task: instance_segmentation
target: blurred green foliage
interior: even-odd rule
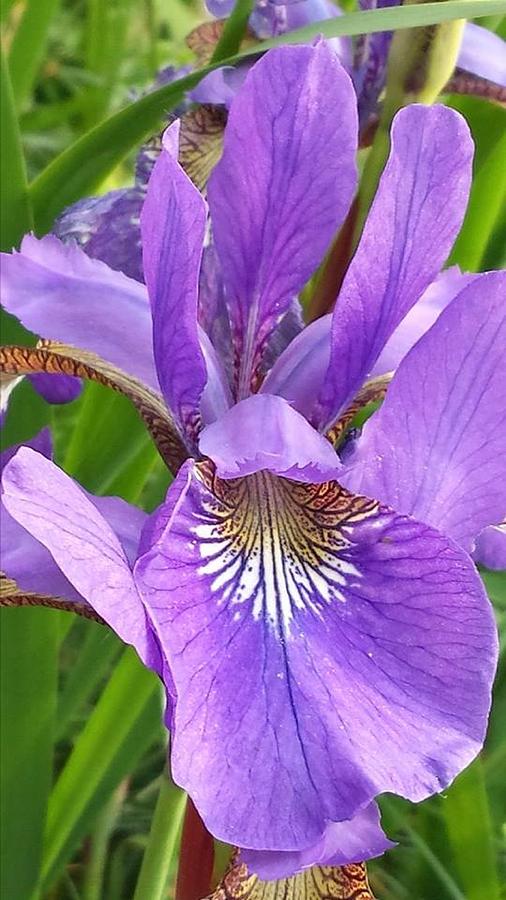
[[[154,900],[172,895],[176,867],[171,855],[181,820],[182,794],[163,778],[167,736],[162,727],[162,698],[158,682],[117,639],[95,623],[73,619],[67,614],[25,609],[2,612],[2,899],[12,900]],[[9,249],[32,224],[31,200],[41,196],[27,187],[51,162],[110,115],[139,98],[162,66],[184,67],[193,61],[184,36],[205,17],[199,0],[1,0],[4,55],[2,91],[2,246]],[[444,795],[415,806],[389,796],[382,803],[385,825],[400,847],[369,866],[379,900],[498,900],[506,897],[505,879],[506,755],[506,586],[504,574],[485,573],[487,587],[496,610],[503,642],[488,742],[481,756]],[[28,438],[47,422],[52,425],[58,463],[96,493],[115,493],[150,510],[162,500],[169,478],[137,417],[126,401],[96,385],[88,385],[79,399],[66,407],[51,409],[24,383],[13,398],[4,435],[7,443]],[[447,98],[468,118],[476,143],[475,184],[464,229],[451,260],[472,271],[505,264],[505,111],[481,100]],[[124,157],[95,185],[101,192],[132,181],[134,148],[130,137]],[[5,319],[4,336],[11,341],[19,336],[19,327]],[[486,24],[505,34],[505,20],[495,16]],[[352,12],[355,4],[347,0],[345,10]],[[114,133],[121,138],[122,118]]]

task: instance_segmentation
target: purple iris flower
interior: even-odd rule
[[[346,214],[356,186],[357,119],[355,94],[350,79],[327,44],[274,49],[252,68],[230,109],[223,154],[207,186],[213,245],[206,244],[207,209],[202,197],[177,163],[177,122],[167,130],[140,215],[146,287],[54,238],[25,238],[21,252],[3,259],[5,306],[34,331],[99,354],[164,396],[188,455],[161,506],[144,527],[133,566],[112,526],[74,481],[36,451],[23,447],[5,467],[3,502],[10,516],[51,554],[56,568],[88,604],[163,678],[169,702],[172,776],[190,795],[212,835],[244,848],[242,858],[264,878],[278,878],[315,863],[338,865],[375,856],[390,846],[380,828],[376,797],[389,790],[417,802],[442,789],[480,752],[485,732],[498,643],[491,608],[471,557],[478,534],[504,520],[506,509],[506,434],[504,406],[505,272],[436,280],[462,223],[471,179],[472,143],[465,121],[450,108],[409,106],[394,119],[391,152],[362,236],[332,315],[305,328],[286,345],[286,323],[298,294],[317,267]],[[370,418],[359,437],[336,450],[327,438],[376,367],[396,362],[403,355],[380,410]],[[398,335],[409,312],[423,295],[437,309],[421,339]],[[32,569],[29,588],[37,592],[37,568]]]
[[[361,131],[365,132],[370,121],[378,116],[380,96],[385,86],[388,56],[392,36],[392,32],[382,32],[353,39],[345,37],[334,38],[329,42],[352,77],[357,95]],[[497,34],[469,22],[465,27],[457,65],[457,73],[464,73],[464,89],[467,93],[471,88],[472,80],[481,79],[506,89],[506,44]],[[329,0],[257,0],[250,21],[250,27],[259,38],[267,38],[298,29],[305,25],[342,15],[342,11]],[[221,102],[229,104],[234,88],[230,67],[208,75],[194,92],[194,98],[200,102]],[[235,0],[206,0],[206,7],[212,15],[219,17],[229,16]],[[362,11],[399,5],[399,0],[359,0]],[[451,89],[459,91],[460,85],[456,80]]]

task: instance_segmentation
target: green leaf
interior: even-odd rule
[[[56,720],[56,740],[64,737],[73,719],[81,714],[85,705],[95,693],[100,683],[110,668],[115,657],[119,655],[121,645],[115,634],[95,623],[81,620],[76,617],[71,633],[77,629],[82,636],[82,645],[77,659],[70,671],[59,698]]]
[[[221,64],[231,65],[248,58],[271,47],[311,40],[319,34],[329,37],[367,33],[439,23],[446,20],[490,15],[504,10],[504,0],[449,0],[443,3],[436,2],[353,13],[307,26],[301,29],[255,45],[234,56],[196,71],[139,99],[94,128],[52,161],[31,185],[30,191],[38,233],[49,230],[56,216],[68,205],[83,196],[92,193],[119,162],[141,141],[159,127],[162,121],[187,92],[207,74]]]
[[[144,668],[132,650],[128,648],[124,653],[68,759],[51,794],[48,811],[42,870],[42,888],[45,892],[58,876],[80,842],[87,834],[97,813],[123,778],[133,771],[142,754],[156,738],[161,729],[161,707],[159,686],[154,674]]]
[[[213,63],[217,62],[231,56],[239,51],[240,45],[246,30],[249,17],[254,5],[254,0],[237,0],[232,12],[226,21],[222,35],[216,46],[212,58]]]
[[[488,245],[505,203],[506,195],[506,167],[504,163],[506,156],[506,110],[498,106],[473,98],[452,98],[451,105],[464,115],[471,129],[476,148],[474,164],[474,175],[469,204],[464,223],[451,255],[450,264],[458,264],[465,271],[480,271]]]
[[[89,490],[95,493],[110,493],[110,486],[149,441],[145,427],[132,404],[125,398],[100,385],[87,384],[83,393],[80,410],[71,436],[66,445],[63,464],[64,469],[81,483]],[[140,481],[146,478],[146,472],[137,472]],[[123,498],[131,501],[136,498],[129,496]]]
[[[481,759],[478,758],[457,778],[442,801],[442,805],[455,863],[461,882],[466,900],[500,900],[500,889],[494,847],[494,836],[486,792]]]
[[[42,609],[3,609],[0,614],[1,669],[0,748],[0,779],[1,801],[0,830],[0,896],[6,899],[30,900],[38,881],[42,850],[44,822],[52,775],[53,730],[57,681],[56,656],[59,614],[53,615]]]
[[[0,133],[1,146],[0,165],[0,181],[2,188],[0,195],[0,245],[2,250],[10,251],[13,247],[17,246],[22,235],[33,227],[31,211],[27,189],[25,165],[21,146],[19,130],[8,66],[3,51],[0,50],[1,56]]]
[[[0,765],[1,800],[0,829],[1,860],[0,865],[0,895],[25,900],[31,897],[38,880],[45,814],[52,773],[53,726],[56,703],[56,655],[59,617],[48,615],[47,611],[33,609],[5,610],[1,612],[1,682]],[[33,224],[27,195],[25,169],[8,69],[2,52],[1,107],[1,249],[10,250]],[[35,428],[47,421],[47,409],[28,384],[17,389],[2,437],[5,443],[33,435]],[[2,316],[2,335],[19,334],[21,329],[11,317]],[[19,405],[20,392],[25,393],[25,403]],[[13,416],[16,408],[23,411],[24,415]]]
[[[153,818],[150,832],[133,900],[163,900],[167,895],[167,883],[173,857],[182,824],[186,803],[186,795],[172,784],[165,772],[162,776],[160,790]]]
[[[83,99],[85,110],[85,120],[88,128],[101,120],[108,109],[113,91],[121,71],[121,65],[125,55],[126,39],[133,0],[88,0],[87,9],[86,48],[85,58],[87,71],[94,75],[96,83],[87,90]]]
[[[9,65],[12,81],[14,99],[18,108],[22,107],[25,102],[29,97],[40,65],[43,58],[50,24],[59,6],[59,0],[27,0],[22,16],[16,29],[9,53]]]

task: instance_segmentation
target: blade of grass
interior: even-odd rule
[[[102,626],[92,622],[84,622],[79,620],[74,623],[74,629],[78,628],[84,632],[82,648],[75,664],[72,668],[59,698],[56,720],[56,740],[61,739],[66,733],[73,717],[80,714],[85,704],[97,689],[120,649],[120,643],[114,634]]]
[[[1,249],[8,251],[18,244],[21,236],[33,227],[33,222],[27,188],[25,164],[22,152],[19,130],[9,70],[4,53],[0,51],[1,60],[0,129],[1,150],[0,161],[0,181],[2,188],[0,195],[0,239]]]
[[[470,125],[476,148],[473,183],[468,207],[464,223],[451,255],[450,264],[458,264],[464,271],[480,271],[487,248],[506,199],[506,167],[504,163],[506,156],[506,110],[472,98],[459,98],[452,102],[452,106],[462,113]]]
[[[83,892],[83,900],[101,900],[103,893],[104,874],[107,860],[109,841],[127,793],[127,783],[122,782],[104,805],[98,817],[91,841],[91,849],[89,861],[85,869],[85,874]]]
[[[58,628],[58,618],[41,609],[3,609],[0,615],[1,675],[0,746],[0,786],[2,802],[0,821],[0,897],[21,900],[31,899],[38,880],[42,851],[44,824],[52,774],[53,732],[57,679],[56,655]]]
[[[16,30],[9,52],[9,66],[11,74],[15,102],[18,108],[22,107],[29,97],[40,65],[43,58],[50,25],[59,5],[59,0],[27,0],[22,16]]]
[[[86,69],[95,76],[96,84],[87,89],[84,101],[86,127],[89,128],[102,119],[108,110],[112,94],[121,70],[121,64],[125,56],[125,46],[131,14],[132,0],[88,0],[85,57]]]
[[[66,471],[82,483],[87,489],[96,493],[102,493],[107,486],[119,476],[148,440],[144,426],[132,404],[126,399],[99,385],[91,384],[86,386],[82,400],[82,406],[70,439],[67,443],[63,465]],[[145,477],[145,473],[141,473],[141,477]]]
[[[52,161],[30,186],[30,196],[32,201],[36,226],[39,233],[49,230],[56,216],[62,209],[82,196],[93,192],[134,146],[155,130],[188,90],[192,88],[207,74],[221,64],[231,65],[272,47],[293,43],[309,41],[319,34],[329,37],[367,33],[441,23],[446,20],[485,16],[504,11],[504,0],[447,0],[443,3],[435,2],[352,13],[337,18],[316,23],[251,47],[234,56],[196,71],[139,99],[94,128]]]
[[[481,759],[477,758],[455,781],[442,801],[442,806],[454,859],[466,900],[500,900],[500,888],[494,844],[494,836],[485,785]]]
[[[56,668],[59,617],[38,609],[4,610],[1,614],[0,782],[1,786],[0,839],[0,893],[3,898],[15,897],[19,900],[31,898],[38,880],[42,851],[43,830],[52,774],[53,728],[56,704],[57,672]],[[1,237],[2,249],[10,249],[18,243],[21,236],[32,224],[30,206],[27,198],[25,169],[8,68],[2,53],[1,66]],[[46,419],[44,404],[38,402],[29,384],[25,389],[24,418],[13,416],[22,386],[14,399],[3,438],[13,442],[33,434],[38,423],[43,424]],[[20,328],[10,316],[2,319],[2,335],[19,332]]]
[[[163,900],[166,896],[166,888],[175,849],[181,829],[186,803],[186,795],[175,787],[164,772],[161,780],[161,784],[147,845],[143,858],[142,864],[134,895],[133,900]]]
[[[252,11],[254,4],[254,0],[237,0],[231,14],[226,21],[222,34],[215,48],[212,58],[213,63],[217,62],[238,52],[247,27],[249,17]]]
[[[438,892],[437,897],[443,899],[444,894],[440,895],[439,890],[443,889],[449,900],[470,900],[462,892],[444,865],[421,835],[410,825],[406,817],[400,814],[396,808],[396,804],[389,798],[385,797],[381,807],[388,812],[388,818],[392,826],[404,832],[413,846],[423,859],[437,880],[438,884]],[[410,898],[412,895],[412,887],[410,884]]]
[[[124,653],[68,759],[52,791],[49,804],[42,870],[41,889],[46,892],[58,876],[80,842],[87,833],[98,811],[117,786],[135,767],[142,754],[161,732],[161,707],[159,686],[154,675],[143,667],[130,647]]]

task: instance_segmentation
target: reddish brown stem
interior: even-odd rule
[[[358,208],[357,198],[354,199],[346,219],[333,245],[325,262],[309,305],[308,312],[309,320],[312,321],[326,314],[332,310],[348,267],[352,248],[352,242]]]
[[[185,813],[182,832],[175,896],[175,900],[201,900],[209,895],[211,888],[211,880],[214,862],[214,840],[207,830],[192,801],[188,797]]]

